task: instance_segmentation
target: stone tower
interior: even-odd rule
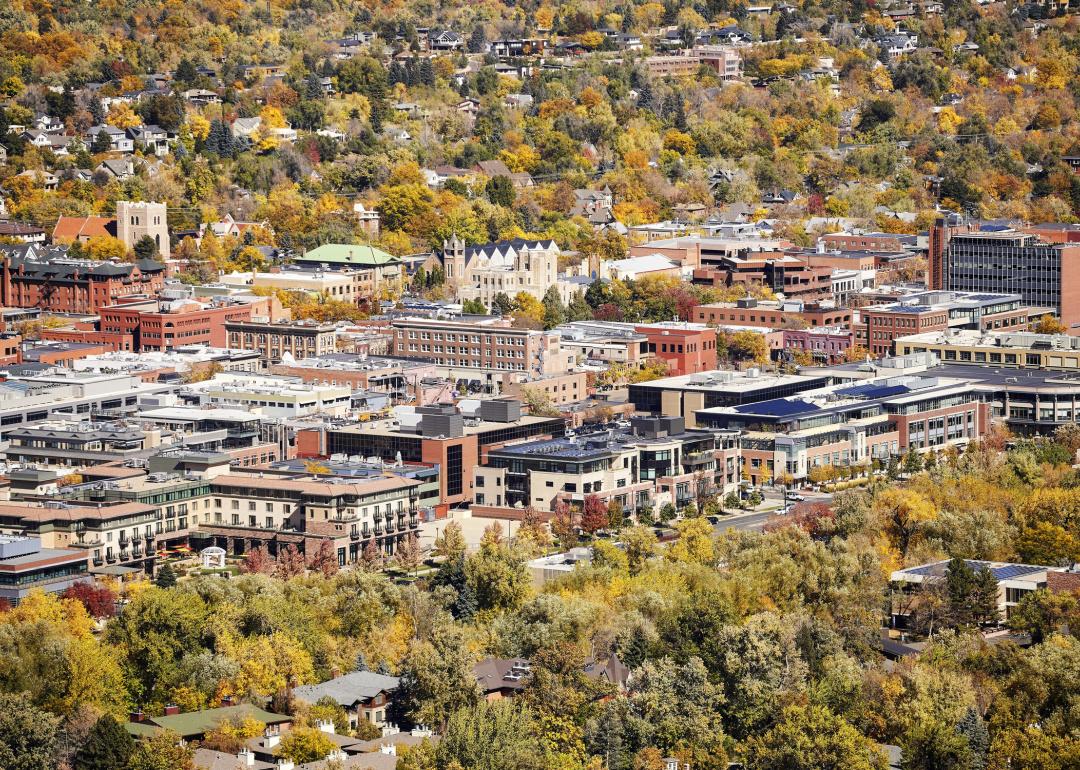
[[[144,235],[154,239],[160,258],[168,258],[170,254],[169,235],[167,221],[167,208],[166,203],[117,201],[117,236],[131,250]]]
[[[449,283],[459,283],[463,281],[466,267],[464,251],[466,245],[455,233],[449,241],[444,240],[442,260],[445,276]]]

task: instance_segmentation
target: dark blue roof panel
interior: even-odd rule
[[[772,400],[736,406],[735,411],[741,414],[756,415],[775,417],[787,417],[818,410],[818,406],[802,399],[776,399]]]

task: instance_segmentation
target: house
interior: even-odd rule
[[[292,716],[272,713],[250,704],[231,705],[191,712],[181,713],[177,706],[169,704],[165,706],[164,715],[153,717],[145,714],[141,711],[132,712],[130,721],[124,724],[124,728],[134,737],[141,738],[150,737],[164,731],[171,731],[187,741],[200,739],[223,723],[242,720],[249,717],[266,725],[271,730],[287,729],[292,723]]]
[[[347,712],[351,724],[354,728],[363,720],[382,728],[387,725],[387,713],[393,693],[397,690],[400,680],[396,677],[369,671],[355,671],[318,684],[301,686],[293,690],[294,697],[303,702],[313,704],[325,697],[331,698]]]
[[[41,113],[34,117],[33,124],[36,129],[49,133],[58,133],[64,129],[64,122],[57,118]]]
[[[125,153],[129,153],[134,151],[134,141],[125,131],[109,125],[99,125],[90,128],[87,132],[88,144],[93,147],[94,142],[99,134],[103,133],[108,136],[110,144],[110,151]]]
[[[465,98],[456,105],[456,111],[475,116],[479,110],[479,100],[472,98]]]
[[[0,145],[0,165],[6,164],[8,158],[7,149],[2,145]]]
[[[93,216],[83,217],[74,217],[60,216],[52,232],[52,240],[54,244],[78,242],[85,243],[94,237],[102,237],[107,236],[116,237],[116,222],[115,218]]]
[[[403,127],[389,124],[384,126],[383,134],[396,143],[409,143],[413,138],[410,132]]]
[[[499,176],[504,176],[508,178],[513,182],[514,186],[520,188],[533,186],[534,182],[532,178],[528,173],[520,172],[519,173],[511,172],[504,162],[500,160],[489,160],[487,161],[478,161],[473,167],[476,172],[489,178],[493,178]]]
[[[259,222],[236,221],[231,214],[227,214],[216,222],[202,223],[199,228],[199,240],[209,228],[217,238],[232,237],[241,237],[245,231],[253,227],[263,227],[269,229],[269,223],[265,221]]]
[[[255,759],[253,752],[245,746],[236,754],[231,754],[199,747],[194,750],[194,766],[200,770],[280,770],[276,764]]]
[[[51,139],[48,133],[43,130],[34,128],[36,129],[26,129],[20,134],[20,138],[32,145],[39,148],[51,147]]]
[[[917,49],[916,42],[911,36],[904,34],[896,34],[882,37],[876,41],[877,45],[885,52],[890,59],[895,60],[912,53]]]
[[[504,100],[504,105],[508,108],[513,109],[518,108],[527,109],[532,107],[534,103],[534,97],[530,94],[515,93],[513,94],[507,94]]]
[[[450,179],[458,179],[467,184],[472,182],[476,175],[474,171],[447,165],[439,165],[429,171],[431,176],[425,175],[426,180],[431,187],[442,186]]]
[[[57,176],[49,172],[32,170],[28,169],[15,176],[29,179],[38,184],[46,191],[54,191],[58,188],[59,180]]]
[[[518,658],[514,659],[487,658],[476,663],[473,668],[473,672],[482,695],[489,701],[499,700],[506,697],[510,697],[520,692],[531,674],[531,665],[527,659]]]
[[[703,36],[705,45],[750,45],[753,40],[752,35],[744,30],[735,25],[729,25],[718,29],[708,31]]]
[[[180,94],[184,99],[194,105],[201,106],[212,104],[219,104],[221,100],[220,96],[215,92],[204,89],[189,89]]]
[[[432,51],[451,52],[461,50],[464,46],[464,41],[461,35],[451,30],[445,30],[432,31],[428,37],[428,48]]]
[[[131,158],[119,158],[115,159],[106,159],[95,168],[95,174],[100,173],[121,181],[130,178],[134,175],[134,166]]]
[[[250,138],[253,133],[258,130],[261,124],[261,117],[256,116],[245,118],[237,118],[232,122],[231,130],[234,137],[239,138]]]
[[[23,243],[44,243],[45,239],[45,231],[37,227],[17,222],[5,221],[0,221],[0,238],[8,238]]]
[[[150,124],[127,129],[132,140],[139,143],[148,151],[159,156],[167,154],[169,147],[169,136],[167,131],[156,125]]]

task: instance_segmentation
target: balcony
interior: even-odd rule
[[[361,536],[359,532],[355,531],[351,531],[353,532],[350,532],[350,539],[354,541],[355,541],[359,540]]]
[[[381,536],[383,533],[383,528],[380,524],[376,524],[374,528],[374,532],[375,536]]]
[[[110,553],[106,555],[106,561],[111,564],[116,562],[117,561],[117,557],[114,553]]]
[[[138,545],[134,545],[132,551],[132,558],[138,559],[142,557],[142,548]]]
[[[121,548],[124,548],[130,544],[131,540],[125,535],[120,537],[118,543]]]
[[[134,544],[142,543],[143,537],[141,534],[137,533],[132,536],[131,541]]]
[[[119,557],[121,561],[127,561],[130,557],[130,551],[124,549],[119,552]]]
[[[93,564],[95,567],[99,567],[103,565],[104,561],[102,557],[93,557]]]

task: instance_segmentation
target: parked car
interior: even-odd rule
[[[806,498],[802,495],[795,492],[787,492],[785,495],[785,499],[789,501],[800,502],[805,501]]]

